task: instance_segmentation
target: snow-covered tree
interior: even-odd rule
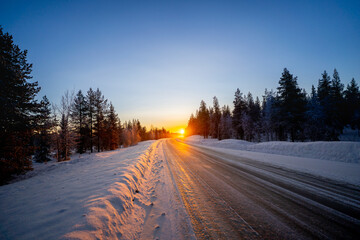
[[[224,139],[228,139],[232,137],[233,135],[232,124],[232,120],[231,113],[230,109],[228,105],[224,105],[222,108],[222,112],[219,127],[219,140]]]

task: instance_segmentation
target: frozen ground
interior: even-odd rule
[[[273,142],[253,143],[240,140],[230,139],[218,141],[217,139],[205,139],[200,136],[192,136],[184,139],[187,143],[211,149],[228,154],[239,156],[262,162],[316,175],[353,184],[360,185],[360,142],[298,142],[294,143],[288,142]]]
[[[50,163],[46,165],[36,165],[35,171],[30,173],[31,177],[0,187],[0,239],[140,239],[152,239],[158,237],[162,239],[175,239],[174,234],[192,236],[190,224],[180,225],[180,223],[187,222],[186,212],[174,193],[176,189],[171,180],[166,166],[161,157],[162,152],[156,141],[147,141],[133,147],[89,155],[85,154],[68,162],[56,163]]]

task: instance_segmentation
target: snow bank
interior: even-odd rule
[[[134,195],[150,162],[149,157],[153,148],[153,141],[147,141],[133,147],[107,152],[89,155],[85,154],[71,161],[44,165],[32,173],[33,177],[0,187],[0,239],[57,239],[61,237],[68,239],[116,239],[122,236],[121,226],[124,222],[134,204]]]
[[[360,142],[281,142],[277,141],[271,142],[253,143],[241,140],[229,139],[219,141],[216,139],[204,139],[203,137],[196,135],[198,136],[192,136],[185,139],[189,143],[222,148],[234,149],[255,152],[269,153],[273,154],[309,158],[352,163],[360,163]]]

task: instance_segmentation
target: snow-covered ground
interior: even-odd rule
[[[157,237],[164,239],[176,238],[171,234],[186,233],[190,238],[193,234],[189,223],[186,232],[180,223],[186,222],[187,216],[184,208],[175,197],[174,191],[176,191],[162,157],[162,153],[158,146],[159,142],[147,141],[133,147],[89,155],[85,154],[70,161],[59,163],[51,163],[35,166],[35,171],[30,173],[31,177],[0,187],[0,239],[60,239],[153,239]]]
[[[253,143],[241,140],[230,139],[218,141],[217,139],[205,139],[200,136],[192,136],[184,139],[184,141],[190,144],[200,146],[222,152],[226,154],[230,154],[282,167],[316,175],[353,184],[360,185],[360,142],[298,142],[294,143],[290,142],[273,142]]]
[[[170,162],[164,153],[164,144],[167,140],[141,142],[136,146],[107,152],[72,156],[73,160],[61,163],[35,164],[35,170],[27,174],[24,179],[0,187],[0,239],[160,239],[194,239],[195,235],[170,168]],[[343,142],[290,143],[286,142],[250,143],[245,141],[204,139],[198,135],[183,139],[190,144],[202,147],[196,149],[207,152],[206,148],[222,153],[234,155],[278,166],[360,185],[359,143]]]
[[[273,154],[291,156],[310,158],[353,163],[360,163],[360,142],[341,141],[335,142],[285,142],[275,141],[256,143],[233,139],[227,139],[219,141],[216,139],[205,139],[198,135],[187,137],[185,140],[189,143],[197,144],[214,147],[248,151],[255,152],[269,153]]]

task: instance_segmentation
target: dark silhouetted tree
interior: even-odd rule
[[[237,89],[237,91],[235,93],[235,98],[233,102],[234,104],[233,116],[232,123],[236,139],[244,139],[244,128],[242,120],[243,120],[243,115],[245,114],[246,108],[246,103],[243,97],[243,95],[239,89]]]
[[[51,138],[51,134],[50,132],[54,124],[53,123],[51,115],[51,110],[50,103],[46,96],[45,95],[40,103],[41,106],[39,110],[39,114],[37,120],[38,125],[37,128],[38,133],[35,137],[35,143],[36,147],[35,156],[35,160],[38,162],[46,162],[51,160],[50,157]]]
[[[81,154],[85,152],[87,143],[89,136],[90,131],[87,125],[88,107],[88,103],[87,105],[86,99],[81,90],[79,90],[74,99],[73,105],[71,107],[71,116],[72,122],[75,128],[76,136],[76,144],[77,152]]]
[[[339,75],[336,69],[334,69],[333,78],[331,82],[331,89],[330,93],[331,109],[330,116],[331,120],[331,124],[333,140],[338,140],[338,136],[342,133],[343,128],[345,119],[344,118],[345,112],[343,111],[344,107],[344,103],[343,94],[344,85],[341,83]]]
[[[352,78],[351,82],[348,84],[346,89],[344,93],[345,99],[345,122],[350,125],[353,129],[357,128],[359,131],[359,135],[360,133],[360,94],[359,87],[356,82],[354,78]]]
[[[217,138],[220,139],[220,129],[219,129],[221,117],[221,112],[218,100],[216,96],[214,96],[213,99],[213,112],[212,112],[210,121],[211,123],[210,125],[211,135],[213,138]]]
[[[204,138],[208,138],[209,134],[210,126],[210,120],[209,111],[206,106],[206,103],[202,100],[200,104],[198,115],[198,122],[201,134]]]
[[[93,139],[94,127],[96,120],[95,115],[96,117],[95,97],[96,99],[95,93],[92,89],[91,87],[87,92],[86,98],[87,106],[87,124],[90,130],[89,139],[89,147],[92,154],[93,150]]]
[[[4,32],[0,26],[0,183],[4,183],[13,174],[20,174],[27,170],[33,169],[30,159],[33,149],[30,143],[31,135],[36,123],[35,121],[39,108],[39,104],[35,99],[36,95],[40,90],[37,82],[28,82],[31,78],[32,64],[27,62],[27,50],[21,51],[19,47],[14,44],[12,36]]]
[[[95,93],[94,103],[95,109],[95,119],[94,130],[94,134],[96,138],[96,143],[98,152],[99,152],[104,149],[103,148],[102,141],[104,137],[105,132],[105,128],[104,124],[105,116],[107,109],[108,105],[107,104],[107,99],[105,99],[98,87]]]
[[[106,119],[107,127],[106,129],[108,141],[109,145],[107,149],[113,150],[118,148],[119,141],[119,137],[118,133],[119,123],[117,114],[115,112],[114,107],[111,102],[108,115]]]
[[[305,118],[306,104],[306,100],[305,95],[298,86],[297,81],[297,77],[293,77],[293,75],[285,68],[279,81],[278,93],[277,98],[277,102],[279,109],[278,121],[279,126],[278,131],[278,135],[280,140],[287,140],[287,136],[289,133],[291,141],[300,140],[303,136],[303,125]]]

